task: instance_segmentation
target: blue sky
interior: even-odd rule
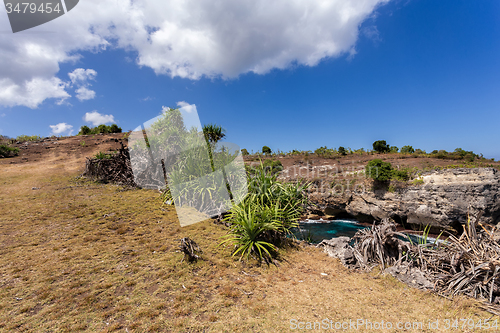
[[[453,150],[458,147],[480,153],[489,158],[500,159],[500,3],[496,1],[439,1],[417,0],[388,2],[372,0],[360,8],[353,0],[348,16],[343,6],[346,1],[325,10],[310,4],[285,11],[278,4],[267,11],[253,10],[254,1],[227,4],[228,8],[212,8],[184,11],[185,21],[163,16],[152,0],[146,7],[119,9],[131,17],[123,22],[117,21],[112,12],[97,19],[90,15],[92,0],[84,1],[64,16],[39,27],[14,34],[10,33],[5,11],[0,11],[0,90],[0,134],[14,137],[22,134],[47,136],[53,133],[61,135],[75,134],[81,126],[115,122],[125,130],[133,129],[159,114],[163,106],[195,105],[202,124],[217,123],[227,130],[227,140],[249,150],[259,151],[264,144],[275,150],[313,150],[321,146],[335,147],[370,148],[373,141],[382,139],[395,146],[411,145],[429,152],[435,149]],[[38,45],[37,51],[27,51],[27,45]],[[135,13],[142,10],[143,16],[137,23]]]

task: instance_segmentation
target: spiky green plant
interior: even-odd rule
[[[277,180],[277,174],[270,173],[262,164],[249,176],[248,185],[248,194],[242,202],[231,209],[225,220],[231,224],[229,238],[222,243],[233,242],[236,247],[235,253],[253,253],[255,258],[259,261],[270,262],[270,256],[276,252],[265,252],[264,257],[260,252],[252,251],[248,242],[249,238],[256,242],[262,242],[273,245],[272,249],[276,249],[284,243],[287,235],[293,235],[291,230],[298,226],[298,220],[307,201],[307,196],[305,192],[310,184],[294,183],[283,184]],[[251,217],[252,224],[248,221]]]
[[[266,239],[266,234],[270,232],[274,232],[278,230],[281,210],[278,208],[273,209],[269,207],[256,205],[249,202],[244,203],[246,204],[234,206],[226,220],[232,221],[229,234],[225,236],[220,245],[231,243],[235,245],[235,249],[232,256],[240,255],[240,260],[245,257],[248,260],[251,255],[259,261],[263,260],[268,263],[272,260],[273,255],[277,251],[277,247]]]

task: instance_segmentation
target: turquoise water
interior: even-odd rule
[[[330,239],[335,237],[346,236],[352,238],[358,230],[366,228],[369,226],[362,225],[355,221],[347,220],[336,220],[330,221],[316,220],[300,221],[299,223],[299,227],[292,231],[298,239],[305,240],[311,239],[313,243],[318,243],[325,239]],[[417,244],[422,242],[424,240],[416,235],[410,234],[405,234],[410,237],[411,241]],[[427,243],[434,243],[437,239],[429,237],[427,239]],[[397,237],[408,242],[408,238]]]
[[[293,231],[294,235],[299,239],[305,239],[309,237],[311,238],[313,243],[318,243],[325,239],[329,239],[342,236],[353,237],[358,230],[366,228],[366,226],[364,226],[355,221],[345,220],[321,221],[323,220],[310,220],[299,222],[299,227]]]

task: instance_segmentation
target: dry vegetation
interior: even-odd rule
[[[6,163],[0,165],[1,206],[0,225],[0,332],[112,332],[289,332],[291,319],[306,321],[365,319],[376,321],[405,322],[468,318],[476,320],[491,318],[489,314],[478,309],[474,301],[459,297],[451,301],[427,292],[412,289],[392,278],[378,274],[349,271],[315,247],[300,247],[283,251],[280,267],[243,264],[230,256],[231,250],[216,246],[226,231],[223,226],[207,221],[183,228],[179,226],[173,206],[160,207],[157,191],[133,190],[114,185],[89,182],[75,178],[83,169],[85,157],[71,158],[53,153],[44,155],[42,160],[10,165]],[[184,255],[179,248],[180,240],[186,236],[194,240],[202,249],[201,259],[196,262],[181,261]]]

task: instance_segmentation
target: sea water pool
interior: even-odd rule
[[[342,236],[353,237],[357,231],[365,228],[369,228],[369,226],[363,225],[356,221],[352,220],[343,220],[338,220],[327,221],[323,220],[311,220],[299,221],[299,226],[293,230],[293,234],[300,240],[306,240],[314,243],[318,243],[325,239],[329,239]],[[403,232],[405,234],[416,244],[423,242],[422,238],[416,235]],[[436,238],[429,237],[425,240],[429,243],[435,243]],[[403,240],[408,241],[408,238],[403,238]],[[439,239],[437,242],[442,242]]]
[[[348,220],[334,220],[330,221],[318,220],[307,220],[305,221],[300,221],[298,228],[293,230],[294,235],[299,239],[310,240],[314,243],[318,243],[325,239],[330,239],[335,237],[346,236],[352,238],[358,230],[366,228],[367,226],[361,224],[356,221]]]

